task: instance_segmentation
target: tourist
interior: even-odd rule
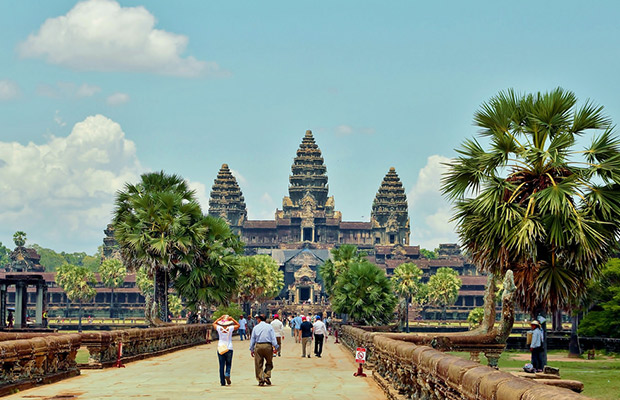
[[[255,375],[259,386],[271,385],[271,372],[273,368],[273,356],[278,349],[278,345],[273,327],[265,322],[266,319],[264,315],[257,315],[258,324],[252,330],[250,341],[250,348],[251,356],[255,358]]]
[[[296,315],[291,321],[291,326],[292,334],[295,339],[295,343],[300,343],[301,341],[300,332],[299,330],[302,322],[302,318],[300,315]]]
[[[283,323],[280,321],[278,313],[273,316],[273,321],[271,321],[271,325],[273,328],[275,333],[278,346],[278,357],[282,356],[281,355],[282,340],[284,339],[284,335],[283,331],[284,327]]]
[[[232,337],[235,329],[239,329],[239,323],[231,317],[227,315],[222,315],[213,323],[213,327],[218,333],[219,337],[217,349],[219,364],[219,373],[221,386],[231,385],[231,380],[230,376],[232,363],[233,351]]]
[[[314,353],[316,357],[321,358],[322,351],[323,347],[324,338],[328,335],[327,329],[325,325],[322,321],[320,316],[316,316],[316,321],[313,325],[313,329],[315,342],[314,349]]]
[[[544,351],[543,342],[543,333],[541,327],[540,322],[536,320],[532,320],[530,324],[532,329],[532,338],[530,346],[531,358],[531,362],[536,372],[542,372],[543,368],[543,355]]]
[[[239,327],[238,331],[240,340],[242,341],[246,339],[246,331],[247,321],[244,314],[242,317],[239,321]]]
[[[306,350],[308,345],[312,340],[313,326],[311,322],[306,317],[302,317],[302,323],[299,330],[300,330],[301,339],[302,347],[302,358],[306,357],[311,358],[309,351],[309,349],[307,353]]]
[[[8,324],[7,325],[8,328],[13,328],[14,322],[13,310],[9,310],[7,320]]]

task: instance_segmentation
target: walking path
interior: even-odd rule
[[[232,386],[220,387],[216,342],[199,346],[165,355],[127,364],[125,368],[111,368],[103,370],[83,370],[82,375],[53,384],[27,390],[4,398],[9,399],[123,399],[139,398],[163,400],[168,399],[202,399],[220,397],[230,399],[348,399],[360,400],[385,398],[384,394],[375,384],[371,377],[364,378],[352,376],[357,367],[351,354],[339,344],[334,344],[332,336],[325,345],[322,358],[301,358],[301,344],[295,344],[289,329],[283,344],[282,357],[275,357],[272,375],[273,386],[258,387],[254,375],[254,361],[249,352],[249,341],[240,341],[235,338],[231,378]]]

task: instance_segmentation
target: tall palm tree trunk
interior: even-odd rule
[[[167,272],[158,268],[155,273],[154,292],[154,300],[157,306],[157,317],[161,320],[166,322],[168,317],[167,296],[168,292],[167,283]]]
[[[111,287],[111,291],[110,308],[110,318],[113,319],[114,317],[114,287]]]

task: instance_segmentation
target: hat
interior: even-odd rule
[[[275,318],[279,318],[279,315],[278,314],[274,314],[273,318],[274,317]]]
[[[534,325],[539,327],[541,326],[539,322],[540,321],[534,320],[533,319],[530,323],[530,325]]]
[[[302,316],[302,321],[306,321],[306,317],[304,316]]]
[[[226,326],[233,325],[234,323],[230,317],[231,316],[225,315],[224,314],[224,318],[222,320],[218,321],[218,325],[222,326]]]
[[[322,319],[321,318],[321,317],[317,315],[315,318],[318,320]]]

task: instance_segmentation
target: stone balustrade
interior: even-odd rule
[[[545,399],[568,400],[587,399],[585,397],[566,389],[549,386],[526,379],[444,353],[428,346],[402,340],[396,335],[377,332],[373,333],[349,326],[340,326],[340,334],[343,344],[353,351],[357,347],[367,347],[367,360],[371,362],[368,366],[373,368],[373,377],[383,389],[389,399],[433,399],[522,400]]]
[[[16,390],[33,386],[40,383],[47,383],[73,376],[80,374],[75,360],[77,352],[81,344],[81,336],[77,334],[54,334],[46,335],[27,333],[0,333],[0,362],[2,366],[0,370],[0,395],[4,395]]]
[[[112,331],[102,331],[82,333],[82,344],[89,350],[89,363],[80,367],[101,368],[113,365],[117,359],[118,344],[122,342],[123,355],[122,359],[124,362],[148,357],[196,345],[205,342],[208,326],[203,324],[185,325],[171,326],[143,329],[132,329]]]

